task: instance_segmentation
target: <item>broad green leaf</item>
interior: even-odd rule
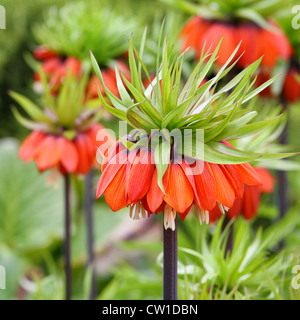
[[[62,239],[63,234],[63,203],[62,190],[59,175],[57,178],[56,187],[47,185],[47,178],[49,173],[41,174],[38,171],[34,163],[26,164],[18,158],[18,142],[14,139],[4,139],[0,141],[0,151],[1,155],[0,160],[0,232],[1,244],[6,244],[14,253],[24,257],[32,256],[38,251],[38,258],[40,259],[41,250],[49,249],[54,240]],[[10,170],[6,170],[9,166]]]

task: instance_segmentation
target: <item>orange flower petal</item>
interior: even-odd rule
[[[206,40],[206,48],[211,48],[210,53],[214,52],[214,51],[221,40],[223,38],[222,42],[219,49],[217,56],[218,56],[217,63],[223,65],[228,59],[236,47],[237,46],[236,39],[234,34],[235,30],[230,26],[218,23],[216,23],[211,25],[211,26],[202,37],[201,43],[200,41],[199,46],[198,52],[201,52]]]
[[[176,161],[176,164],[180,165],[186,176],[191,185],[194,192],[195,200],[195,202],[200,203],[200,199],[198,195],[195,180],[195,176],[197,171],[195,169],[195,165],[198,163],[198,164],[201,162],[194,163],[189,164],[187,161],[183,160],[179,162]]]
[[[117,211],[127,206],[127,203],[125,193],[126,168],[126,166],[124,163],[118,171],[109,185],[104,192],[105,196],[105,199],[107,203],[110,207],[113,212]]]
[[[58,69],[62,67],[62,62],[60,58],[59,57],[55,57],[50,59],[49,59],[44,62],[43,62],[42,66],[43,70],[46,74],[51,74],[56,72],[57,70]]]
[[[219,220],[222,216],[222,213],[219,208],[217,204],[211,211],[210,209],[209,216],[209,222],[210,224],[215,222]]]
[[[284,82],[283,89],[284,98],[285,97],[289,102],[293,102],[292,103],[296,101],[300,98],[300,85],[297,79],[298,75],[299,77],[299,72],[295,70],[292,69],[287,72]]]
[[[33,131],[24,141],[21,146],[19,152],[19,157],[23,160],[24,160],[28,161],[33,159],[33,157],[34,153],[41,143],[45,137],[45,135],[43,132],[37,131]]]
[[[179,213],[179,215],[182,221],[184,221],[186,217],[190,211],[191,208],[193,204],[191,204],[183,213]]]
[[[46,47],[41,45],[42,46],[38,46],[33,52],[33,55],[35,59],[40,60],[47,60],[51,58],[57,57],[57,56],[54,52],[50,50]]]
[[[169,177],[166,190],[166,195],[164,199],[167,203],[179,213],[183,213],[190,207],[193,202],[194,196],[192,187],[180,165],[172,163],[170,167]]]
[[[107,153],[107,155],[104,154],[104,157],[102,161],[101,170],[103,172],[106,166],[116,155],[122,151],[127,150],[123,144],[118,140],[110,149]],[[117,160],[119,159],[115,159],[115,163],[117,163]]]
[[[157,183],[157,170],[155,169],[152,176],[151,184],[149,190],[147,194],[147,201],[149,208],[151,212],[156,212],[161,205],[163,201],[164,197],[164,195]],[[163,178],[164,189],[165,187],[165,183],[164,183],[168,178],[168,173],[168,169]]]
[[[236,218],[241,214],[242,210],[243,202],[245,200],[241,199],[236,199],[234,202],[233,206],[231,207],[227,213],[227,217],[230,219],[232,219]]]
[[[214,178],[213,178],[211,170],[209,166],[205,161],[202,173],[194,176],[196,187],[196,192],[200,201],[201,202],[197,202],[198,205],[201,209],[206,210],[211,210],[215,207],[216,203],[216,197],[214,183]]]
[[[262,184],[260,187],[261,192],[266,193],[272,193],[274,190],[275,179],[272,175],[267,169],[259,167],[256,167],[255,169],[259,176],[262,182]]]
[[[243,183],[249,185],[261,185],[261,181],[259,176],[255,169],[248,163],[242,163],[244,164],[240,164],[234,165],[238,172]]]
[[[96,198],[98,199],[103,193],[115,177],[118,172],[124,165],[127,161],[128,157],[127,156],[127,152],[128,151],[124,150],[113,157],[109,163],[108,163],[103,171],[98,183],[96,194]]]
[[[253,218],[256,214],[258,209],[261,194],[259,186],[245,186],[245,190],[243,200],[243,212],[245,219],[249,219]]]
[[[80,74],[81,70],[81,61],[76,58],[72,57],[67,57],[67,59],[65,61],[65,68],[66,72],[68,72],[70,71],[73,76],[76,76]]]
[[[235,191],[235,194],[237,198],[242,198],[244,193],[244,184],[242,180],[238,171],[234,165],[223,165],[225,166],[221,166],[223,172],[227,177],[227,178],[231,183]]]
[[[252,40],[258,38],[258,34],[259,30],[258,27],[247,23],[245,23],[236,28],[236,42],[237,44],[241,42],[239,52],[239,54],[243,54],[240,58],[236,65],[238,65],[242,67],[246,67],[255,61],[260,57],[259,55],[259,51],[258,42]]]
[[[184,51],[189,47],[195,48],[200,40],[201,38],[199,38],[195,35],[199,35],[201,37],[201,35],[198,30],[201,29],[202,21],[203,21],[201,18],[197,17],[192,17],[185,25],[182,30],[180,36],[183,40],[182,49],[182,51]]]
[[[223,205],[229,208],[232,206],[235,198],[235,191],[230,183],[224,174],[219,166],[220,165],[209,163],[209,167],[211,168],[214,179],[215,190],[216,196],[216,200]]]
[[[198,59],[200,56],[202,51],[202,47],[200,48],[199,49],[199,44],[201,43],[203,35],[205,34],[211,23],[205,20],[200,17],[194,17],[186,24],[181,33],[181,38],[183,39],[182,50],[183,51],[190,47],[194,49],[196,49],[197,57]],[[206,47],[206,52],[208,49],[208,47]]]
[[[52,136],[48,136],[40,145],[40,146],[37,150],[34,155],[35,160],[36,158],[36,163],[39,170],[42,171],[58,164],[60,159],[60,149],[58,144],[58,140],[54,137]]]
[[[76,147],[79,157],[78,165],[76,171],[77,173],[82,174],[87,174],[90,170],[92,165],[91,152],[90,147],[91,149],[90,141],[83,135],[85,134],[78,134],[74,140],[74,143]]]
[[[79,161],[77,150],[73,143],[67,139],[63,137],[59,137],[61,138],[58,138],[58,144],[60,151],[61,157],[61,163],[64,169],[69,173],[73,173],[76,169],[78,165],[78,161]]]
[[[260,46],[260,56],[264,55],[264,57],[261,64],[266,66],[272,69],[276,64],[279,58],[286,60],[288,60],[292,53],[292,48],[285,34],[281,30],[281,29],[278,25],[271,21],[271,23],[277,30],[273,32],[265,29],[260,29],[258,41]]]
[[[155,213],[156,214],[160,213],[161,212],[163,213],[164,212],[165,204],[166,204],[163,200],[162,202],[159,207],[158,207],[156,211],[151,211],[148,205],[147,198],[146,196],[142,198],[141,201],[144,208],[147,212],[148,213],[148,217],[150,217],[150,215]]]
[[[152,156],[150,151],[144,148],[140,150],[139,156],[138,154],[133,161],[129,174],[127,188],[127,192],[130,203],[134,203],[140,199],[143,198],[149,189],[151,184],[153,174],[155,167],[151,160],[152,160]]]

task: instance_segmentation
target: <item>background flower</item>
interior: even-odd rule
[[[19,158],[20,142],[25,141],[31,131],[37,131],[57,139],[65,138],[68,143],[74,141],[73,130],[65,130],[62,137],[55,128],[52,134],[44,121],[31,121],[33,116],[24,109],[8,94],[9,90],[20,93],[40,107],[47,107],[52,104],[44,101],[43,87],[49,77],[37,77],[44,60],[57,57],[63,70],[68,57],[80,61],[80,71],[74,78],[83,77],[88,70],[93,75],[90,65],[89,48],[83,49],[88,43],[96,57],[96,49],[113,53],[106,44],[118,38],[128,26],[127,21],[138,20],[140,27],[128,28],[121,54],[117,53],[108,63],[98,60],[103,75],[107,72],[106,86],[119,98],[114,72],[117,61],[128,62],[127,46],[131,31],[135,32],[135,42],[139,43],[139,35],[147,23],[148,33],[142,58],[150,77],[142,73],[145,90],[156,75],[156,53],[167,44],[169,51],[168,58],[176,57],[183,43],[178,40],[180,32],[192,16],[199,16],[208,21],[224,21],[217,29],[228,34],[230,16],[223,15],[230,3],[222,1],[169,1],[176,9],[162,1],[128,0],[86,0],[83,5],[96,8],[94,25],[89,23],[90,13],[78,10],[75,14],[62,10],[66,3],[70,9],[83,1],[40,0],[36,1],[4,0],[0,3],[6,8],[7,30],[1,30],[0,79],[0,262],[6,269],[6,290],[0,290],[0,299],[23,300],[64,299],[64,281],[62,265],[63,225],[64,208],[62,196],[64,190],[59,171],[48,170],[39,173],[34,160],[27,163]],[[297,156],[294,161],[286,160],[250,161],[251,165],[264,166],[276,179],[273,194],[262,193],[257,214],[253,220],[245,221],[242,215],[224,227],[225,214],[216,224],[199,224],[193,205],[186,220],[177,219],[178,245],[178,299],[207,300],[299,299],[298,290],[292,289],[293,265],[299,265],[298,247],[300,242],[299,223],[299,165]],[[152,215],[151,219],[129,220],[130,208],[133,219],[142,208],[126,207],[114,214],[103,197],[98,199],[92,198],[96,280],[98,299],[155,300],[161,299],[163,258],[162,251],[162,214]],[[244,25],[244,32],[252,31],[245,24],[267,31],[271,18],[284,32],[294,50],[290,60],[279,60],[273,68],[258,68],[251,80],[265,72],[267,76],[261,83],[281,74],[270,86],[271,99],[252,98],[242,104],[241,109],[230,125],[231,132],[241,119],[250,121],[239,129],[241,134],[248,130],[250,125],[258,130],[254,138],[227,140],[239,150],[258,153],[261,139],[269,153],[299,151],[299,100],[293,101],[293,107],[288,109],[289,124],[288,128],[289,144],[279,148],[279,130],[266,132],[259,129],[260,121],[268,123],[281,112],[276,111],[282,97],[285,74],[292,66],[296,76],[299,45],[299,30],[293,29],[294,21],[298,21],[297,13],[293,12],[294,3],[278,1],[251,1],[241,10],[228,10],[240,16],[238,25]],[[72,240],[73,297],[77,299],[90,299],[91,274],[87,264],[85,193],[87,188],[95,195],[101,170],[87,185],[81,175],[72,178],[70,203],[72,210]],[[123,17],[121,27],[109,22],[104,29],[114,28],[117,33],[99,46],[100,37],[88,37],[97,33],[96,29],[104,20],[98,19],[104,7],[112,7],[116,17]],[[278,205],[278,170],[287,169],[289,207],[284,218],[279,218]],[[88,78],[85,84],[90,92],[87,100],[103,109],[98,100],[91,101],[98,96],[96,81],[107,104],[109,100],[98,77]],[[182,65],[182,89],[197,62],[194,50],[188,50]],[[208,83],[204,89],[213,94],[236,76],[242,69],[233,67],[218,83],[218,89]],[[99,110],[100,124],[118,133],[118,119]],[[205,84],[213,79],[222,67],[214,60],[205,78]],[[16,108],[29,129],[17,123],[11,108],[14,104]],[[234,229],[232,252],[225,252],[230,228]],[[286,97],[296,97],[296,84],[286,87]],[[64,83],[65,74],[51,93],[54,100],[59,96],[60,84]],[[163,19],[169,42],[159,41]],[[51,37],[51,44],[57,41],[60,51],[46,46]],[[49,16],[63,20],[58,24],[48,22]],[[48,32],[48,36],[37,37],[38,29]],[[248,85],[238,77],[234,81],[242,87]],[[120,142],[130,148],[130,142],[121,136]],[[128,117],[133,121],[137,115],[129,111]],[[138,191],[131,187],[133,201]],[[46,116],[53,120],[53,114],[47,110]],[[201,221],[205,222],[207,215],[200,214]],[[74,22],[80,15],[83,20],[79,23]],[[229,95],[235,90],[227,86]],[[38,48],[36,59],[31,55]],[[231,3],[239,6],[247,2]],[[80,30],[86,30],[82,39]],[[43,126],[32,127],[33,122]],[[49,185],[50,178],[57,183]],[[208,10],[217,4],[218,9]],[[157,121],[154,114],[149,119]],[[147,122],[140,120],[147,129]],[[138,179],[136,172],[131,179]],[[218,121],[224,120],[220,113]],[[220,135],[218,142],[225,138]],[[130,99],[135,99],[129,91]],[[123,80],[124,88],[129,89]]]
[[[52,98],[51,93],[52,87],[46,80],[43,90],[47,107],[40,108],[40,107],[22,95],[12,92],[11,95],[33,119],[33,121],[25,119],[15,108],[14,113],[20,123],[33,131],[25,140],[20,148],[19,157],[27,162],[34,160],[39,170],[54,169],[58,170],[64,175],[68,173],[83,174],[87,174],[92,168],[97,166],[96,157],[97,149],[105,155],[109,146],[114,139],[107,133],[106,141],[97,141],[96,137],[99,130],[105,130],[97,121],[101,115],[101,107],[86,97],[86,76],[82,80],[74,79],[72,74],[66,77],[57,96]],[[46,77],[42,71],[41,78]]]

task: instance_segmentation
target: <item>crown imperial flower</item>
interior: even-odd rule
[[[132,218],[163,212],[165,228],[175,229],[174,221],[177,211],[183,221],[193,205],[196,207],[200,220],[209,220],[209,211],[218,205],[223,213],[232,207],[235,200],[242,197],[245,185],[261,185],[261,180],[248,161],[286,157],[291,154],[264,154],[247,152],[234,148],[227,140],[251,135],[278,121],[281,117],[248,123],[256,116],[256,112],[242,109],[241,105],[261,91],[276,78],[271,79],[266,83],[252,91],[255,82],[251,79],[260,61],[253,63],[220,89],[217,85],[220,79],[224,77],[234,65],[231,61],[238,51],[238,46],[225,64],[214,77],[202,83],[216,58],[219,45],[211,55],[205,53],[204,48],[199,62],[186,82],[182,85],[181,72],[184,53],[170,60],[169,46],[165,37],[160,64],[158,56],[156,77],[151,80],[147,69],[143,62],[142,56],[146,35],[145,29],[139,53],[134,46],[132,37],[129,43],[129,63],[131,74],[131,83],[116,70],[117,81],[120,98],[112,94],[105,86],[101,72],[95,58],[91,55],[92,63],[110,104],[104,98],[100,90],[98,91],[101,102],[109,111],[132,127],[133,132],[120,138],[104,160],[102,171],[97,190],[97,199],[104,193],[107,202],[114,212],[129,205]],[[145,89],[142,79],[141,70],[143,69],[150,83]],[[126,91],[123,80],[128,89]]]
[[[183,51],[189,46],[195,50],[198,59],[201,55],[201,51],[205,43],[213,51],[223,37],[223,41],[219,51],[219,57],[216,64],[222,65],[226,62],[237,45],[241,42],[238,53],[238,57],[243,53],[236,65],[238,67],[243,68],[249,65],[263,56],[261,67],[272,69],[281,60],[288,61],[294,51],[287,37],[279,25],[272,19],[277,13],[281,13],[280,9],[284,4],[277,0],[271,5],[265,1],[252,1],[244,0],[236,2],[223,0],[194,2],[183,0],[178,0],[175,5],[180,9],[192,15],[191,19],[184,26],[181,33],[181,38],[183,42]]]
[[[95,101],[86,96],[85,88],[87,79],[84,76],[82,80],[77,80],[71,75],[66,77],[61,89],[57,96],[51,95],[51,85],[45,80],[45,74],[41,71],[40,76],[44,81],[44,86],[43,90],[44,94],[46,108],[43,109],[25,97],[15,92],[11,92],[11,95],[31,117],[32,120],[26,119],[15,107],[12,111],[19,122],[27,128],[33,131],[25,140],[22,144],[19,151],[19,157],[26,162],[35,161],[38,168],[41,171],[53,168],[57,169],[64,175],[69,173],[80,174],[87,174],[92,168],[97,166],[96,157],[97,147],[104,155],[107,151],[107,146],[113,142],[112,137],[107,133],[105,134],[106,138],[105,145],[96,139],[98,131],[104,129],[97,121],[99,118],[101,109],[98,103],[95,106]]]

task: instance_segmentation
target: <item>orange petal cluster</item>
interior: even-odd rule
[[[244,68],[260,58],[264,55],[261,65],[272,69],[276,64],[279,58],[286,60],[290,58],[293,50],[287,38],[278,25],[274,21],[269,21],[275,29],[274,32],[262,28],[250,22],[240,22],[235,24],[212,20],[205,19],[199,16],[194,16],[186,23],[181,33],[181,37],[183,41],[182,50],[186,50],[189,47],[194,48],[199,59],[204,45],[207,50],[211,47],[210,52],[214,51],[223,37],[222,43],[218,52],[217,64],[223,65],[241,41],[241,44],[236,56],[237,57],[243,54],[237,63],[237,66]]]
[[[96,160],[96,156],[97,150],[104,154],[108,151],[108,147],[112,142],[112,138],[107,134],[108,139],[99,141],[96,139],[98,131],[104,128],[98,124],[93,124],[90,128],[83,132],[78,132],[76,136],[72,141],[61,135],[55,135],[35,130],[28,136],[22,144],[19,151],[19,157],[26,162],[34,160],[40,172],[49,169],[56,168],[64,175],[68,173],[81,174],[86,174],[90,171],[92,167],[97,165]]]
[[[48,79],[52,94],[57,94],[61,86],[66,75],[69,73],[75,77],[79,77],[82,73],[82,65],[81,61],[74,57],[68,57],[64,58],[43,46],[39,46],[33,53],[33,56],[38,60],[42,62],[42,68]],[[103,79],[106,86],[114,95],[119,96],[118,88],[117,86],[115,70],[113,68],[107,67],[102,72]],[[103,95],[105,95],[104,89],[96,75],[93,75],[89,80],[87,87],[87,96],[94,98],[98,97],[98,87]],[[127,65],[120,59],[116,61],[116,65],[120,73],[122,73],[130,82],[130,71]],[[34,79],[35,83],[39,83],[41,81],[39,73],[34,73]]]
[[[60,88],[65,77],[69,73],[75,77],[80,77],[82,70],[82,66],[81,61],[74,57],[68,57],[64,59],[60,56],[52,51],[43,46],[39,46],[33,53],[33,56],[38,60],[42,62],[42,69],[46,76],[49,82],[52,95],[53,94],[57,94]],[[39,73],[34,73],[34,80],[37,85],[41,81]]]
[[[194,164],[190,165],[186,159],[181,160],[171,159],[163,178],[164,193],[157,183],[157,169],[153,159],[153,153],[150,148],[144,147],[128,151],[119,140],[110,151],[102,166],[102,174],[98,184],[96,197],[98,198],[104,193],[106,201],[114,212],[130,205],[130,214],[134,219],[162,211],[164,214],[165,228],[175,228],[174,220],[177,211],[183,221],[192,207],[196,206],[200,222],[206,215],[206,220],[209,220],[208,214],[217,204],[223,212],[232,207],[236,199],[242,197],[246,185],[256,186],[261,184],[258,174],[249,163],[230,165],[215,164],[196,160],[196,165],[204,169],[198,174],[192,175]]]
[[[242,214],[245,219],[249,220],[256,216],[260,201],[262,193],[272,193],[274,188],[275,179],[267,169],[259,167],[256,167],[255,170],[260,178],[262,185],[250,185],[246,184],[244,187],[243,197],[235,200],[233,205],[226,214],[229,219],[233,219],[237,217]],[[221,217],[223,213],[218,206],[215,206],[213,210],[210,211],[210,222],[212,223],[216,221]]]

